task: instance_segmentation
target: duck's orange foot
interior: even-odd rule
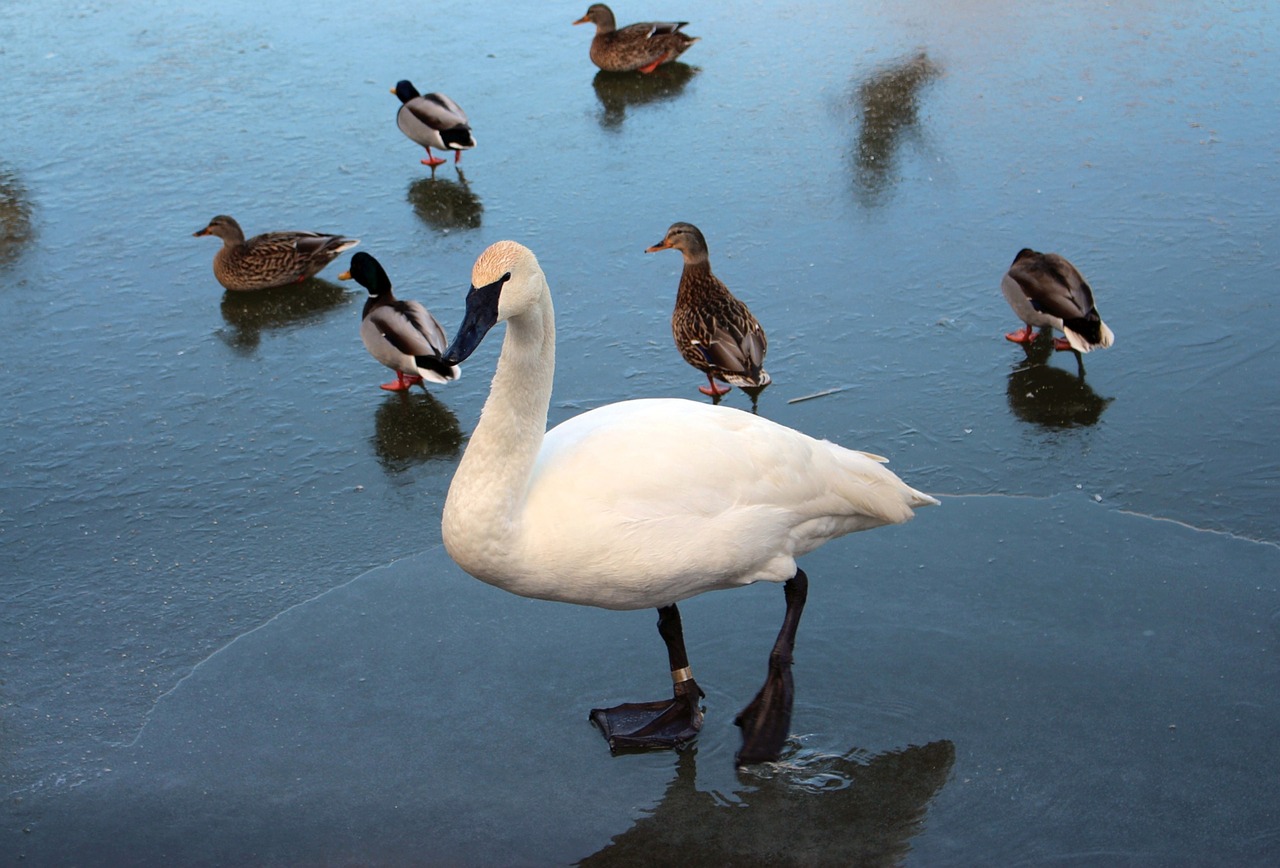
[[[730,392],[732,388],[727,386],[721,387],[714,384],[706,386],[699,386],[699,392],[710,397],[720,397]]]
[[[662,56],[648,64],[639,68],[638,71],[645,74],[651,73],[656,70],[659,66],[667,60],[667,54],[664,53]]]
[[[1022,330],[1005,334],[1006,340],[1017,343],[1027,344],[1034,342],[1038,335],[1036,335],[1029,325]]]
[[[1064,338],[1054,338],[1054,349],[1057,351],[1068,351],[1073,350],[1073,348],[1068,340]]]
[[[407,375],[402,372],[397,371],[397,380],[390,382],[381,384],[380,388],[387,391],[396,392],[400,392],[409,390],[411,386],[423,383],[422,377],[415,375]]]
[[[434,168],[444,164],[446,161],[440,158],[436,158],[432,156],[421,160],[421,164]]]

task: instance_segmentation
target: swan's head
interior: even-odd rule
[[[466,302],[466,311],[455,338],[443,357],[447,365],[457,365],[470,356],[493,325],[537,308],[547,291],[545,278],[535,257],[529,249],[513,241],[501,241],[493,244],[482,253],[473,267],[471,285]]]
[[[379,296],[391,291],[392,285],[385,271],[377,260],[373,256],[361,251],[353,255],[348,270],[338,275],[339,280],[347,280],[354,279],[362,286],[366,288],[371,296]]]

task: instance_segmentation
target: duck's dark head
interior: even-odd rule
[[[371,254],[361,251],[353,255],[348,270],[338,275],[340,280],[348,280],[353,279],[368,290],[370,296],[379,296],[391,291],[391,283],[385,271],[377,260]]]
[[[610,32],[616,30],[616,19],[610,8],[606,4],[597,3],[591,5],[583,17],[573,22],[574,25],[589,23],[595,24],[598,32]]]
[[[705,238],[699,229],[692,224],[684,222],[678,222],[671,225],[662,241],[648,248],[644,252],[654,252],[666,249],[676,249],[681,251],[687,263],[706,261],[708,257],[708,250]]]
[[[400,80],[390,92],[394,94],[399,98],[402,103],[407,103],[412,100],[421,96],[419,92],[409,80]]]
[[[193,233],[193,237],[199,237],[211,235],[221,238],[224,242],[235,243],[243,242],[244,236],[242,229],[232,217],[225,215],[218,215],[211,219],[207,226]]]

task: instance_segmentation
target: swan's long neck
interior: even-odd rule
[[[537,307],[507,321],[507,330],[488,398],[448,492],[442,520],[443,540],[451,556],[470,573],[485,579],[486,565],[509,554],[520,531],[519,521],[528,482],[545,433],[554,373],[555,337],[554,313],[549,293],[544,292]]]

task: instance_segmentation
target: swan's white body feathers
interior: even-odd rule
[[[531,253],[513,242],[499,242],[477,261],[472,286],[484,286],[507,270],[512,276],[502,291],[499,320],[507,320],[507,333],[489,398],[449,490],[441,526],[447,551],[462,568],[477,578],[523,596],[617,609],[661,607],[704,592],[762,581],[785,582],[796,574],[795,558],[842,534],[910,520],[914,508],[938,502],[911,488],[882,466],[883,458],[846,449],[739,410],[676,399],[633,400],[608,405],[573,418],[544,434],[554,363],[554,315],[544,278]]]

